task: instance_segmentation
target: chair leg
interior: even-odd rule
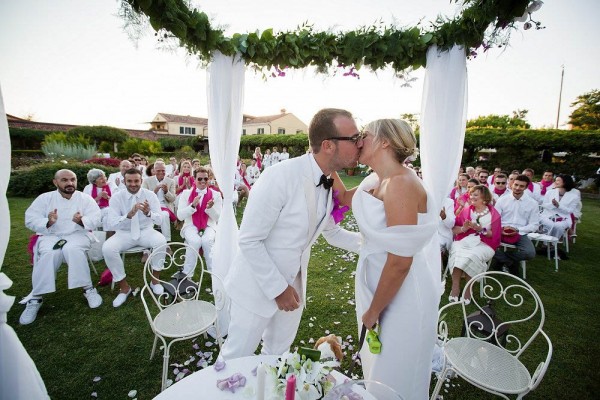
[[[558,252],[558,244],[556,241],[554,244],[554,250],[555,268],[555,272],[558,272],[558,265],[559,261]]]
[[[158,339],[158,336],[155,335],[152,349],[151,351],[150,360],[152,360],[154,356]]]
[[[431,395],[430,400],[437,400],[437,397],[446,378],[447,372],[446,364],[444,361],[444,367],[438,377],[438,380]]]
[[[89,263],[90,266],[96,276],[98,275],[95,265],[91,257],[87,251],[86,253]]]
[[[173,342],[169,342],[165,347],[163,358],[162,384],[161,391],[164,391],[166,388],[166,383],[169,364],[170,351],[170,347]]]
[[[522,273],[523,279],[524,280],[526,280],[526,261],[521,261],[520,264],[521,264],[523,275]]]

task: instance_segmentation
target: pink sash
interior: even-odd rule
[[[178,177],[178,186],[176,192],[176,194],[178,194],[182,192],[182,191],[186,189],[185,187],[182,189],[179,188],[180,186],[185,185],[185,180],[188,180],[192,186],[194,185],[193,176],[192,178],[191,173],[186,173],[188,174],[180,174]]]
[[[498,195],[498,196],[502,196],[506,191],[507,190],[506,188],[503,190],[499,190],[499,189],[495,187],[494,189],[494,193]]]
[[[501,218],[499,214],[493,206],[488,205],[491,215],[491,223],[492,237],[481,236],[481,241],[491,247],[495,251],[499,247],[501,238]],[[467,206],[463,210],[456,218],[455,226],[462,226],[466,220],[471,220],[472,205]],[[458,241],[476,232],[472,229],[465,231],[467,232],[456,234],[454,240]]]
[[[551,186],[553,182],[551,181],[546,181],[542,180],[541,182],[540,180],[541,190],[541,194],[544,195],[546,194],[547,188]]]
[[[531,181],[528,185],[528,187],[527,187],[529,191],[533,193],[534,189],[533,183]]]
[[[102,209],[109,206],[109,199],[101,198],[97,203],[99,207],[100,208]],[[95,200],[98,194],[97,190],[98,188],[96,185],[92,184],[92,190],[91,195]],[[109,186],[108,184],[101,188],[102,191],[106,192],[109,196],[109,198],[112,194]]]
[[[27,246],[27,250],[30,255],[31,265],[33,265],[34,261],[34,252],[35,246],[40,236],[41,235],[34,234],[30,236],[29,241]]]
[[[200,230],[204,230],[207,226],[208,218],[208,214],[205,212],[208,201],[213,198],[212,191],[209,189],[207,189],[207,193],[204,195],[199,207],[197,207],[195,212],[192,214],[192,218],[193,224]],[[194,200],[197,194],[196,189],[192,190],[188,199],[188,204],[191,204]]]
[[[169,218],[171,222],[173,222],[177,221],[177,217],[175,215],[169,208],[165,207],[161,207],[162,212],[163,211],[165,211],[169,214]]]

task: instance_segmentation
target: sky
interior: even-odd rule
[[[132,129],[149,129],[149,123],[158,112],[207,117],[206,72],[197,60],[181,50],[161,50],[152,32],[134,42],[123,28],[123,20],[117,16],[120,2],[116,0],[0,0],[0,81],[6,112],[19,117],[32,117],[35,121],[85,125],[106,125]],[[559,125],[564,130],[572,109],[570,105],[578,95],[600,88],[600,51],[596,43],[600,33],[600,0],[548,1],[534,15],[547,29],[513,32],[509,48],[491,50],[468,61],[468,119],[491,114],[509,114],[518,109],[528,109],[527,121],[535,128],[555,126],[558,111],[562,65],[565,71]],[[323,107],[347,108],[356,116],[359,126],[378,118],[398,118],[402,113],[420,113],[424,69],[412,73],[416,80],[409,89],[387,69],[376,74],[366,69],[359,70],[360,78],[318,75],[311,69],[287,70],[286,77],[265,79],[249,69],[246,74],[244,113],[252,115],[274,115],[284,108],[308,124],[313,114]],[[305,0],[298,2],[267,0],[204,0],[193,3],[211,17],[213,25],[225,28],[228,35],[272,28],[276,31],[292,29],[306,21],[313,23],[316,29],[349,30],[379,21],[412,27],[419,21],[433,21],[438,14],[453,16],[459,8],[448,0],[374,0],[370,2],[350,0]]]

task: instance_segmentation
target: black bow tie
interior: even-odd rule
[[[323,174],[320,179],[319,184],[316,186],[318,187],[322,185],[324,189],[329,190],[333,185],[334,179],[330,178],[328,178]]]

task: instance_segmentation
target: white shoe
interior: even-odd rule
[[[130,287],[129,290],[127,293],[119,293],[117,297],[113,300],[113,307],[117,308],[118,307],[119,307],[125,302],[128,297],[132,292],[132,290]]]
[[[34,322],[37,316],[37,314],[43,302],[41,298],[37,299],[32,299],[27,302],[25,309],[21,315],[19,320],[20,324],[25,325],[30,324]]]
[[[96,289],[97,288],[91,288],[87,289],[84,293],[84,297],[85,296],[88,302],[89,307],[92,309],[97,308],[101,305],[103,301],[101,296],[98,293]]]
[[[163,294],[164,292],[164,288],[160,282],[156,284],[150,283],[150,287],[155,295],[159,296]]]

